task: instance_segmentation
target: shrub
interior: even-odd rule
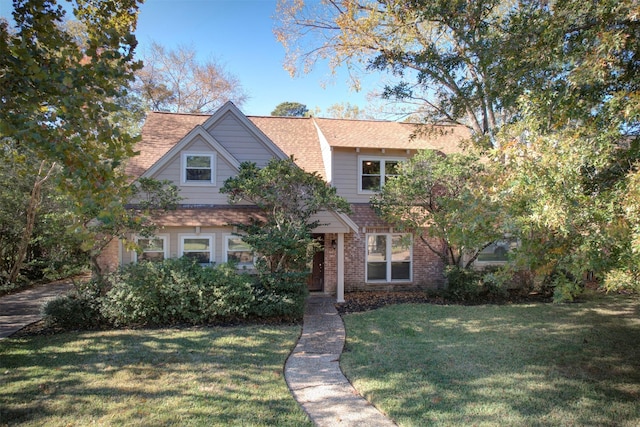
[[[109,283],[109,290],[102,302],[102,312],[104,316],[111,320],[117,325],[167,325],[181,323],[199,324],[203,322],[199,301],[202,294],[202,286],[198,280],[201,267],[193,261],[184,258],[177,260],[172,259],[161,262],[144,262],[127,265],[117,272],[107,276],[105,280]]]
[[[232,264],[225,264],[213,267],[202,267],[192,260],[183,258],[166,260],[162,262],[142,262],[125,266],[118,271],[104,277],[102,282],[92,282],[92,285],[73,294],[53,301],[47,309],[47,315],[51,323],[70,328],[95,326],[99,323],[109,323],[119,326],[198,324],[229,322],[253,318],[267,318],[281,320],[296,320],[302,317],[306,292],[306,275],[297,273],[275,274],[255,276],[237,270]]]
[[[448,283],[447,288],[447,297],[455,301],[464,301],[469,302],[475,300],[480,294],[482,290],[482,272],[469,269],[465,269],[455,266],[448,266],[445,270],[445,274]]]
[[[255,278],[249,274],[238,272],[233,265],[224,264],[215,268],[206,268],[202,269],[196,281],[202,288],[198,290],[200,297],[200,305],[203,315],[208,321],[242,319],[250,316],[256,303],[255,288]]]
[[[605,277],[603,283],[603,288],[608,292],[633,292],[640,293],[640,274],[636,271],[617,269],[608,272]]]
[[[269,275],[257,277],[237,270],[232,264],[225,264],[214,267],[201,267],[194,261],[185,258],[177,260],[168,260],[158,263],[144,262],[123,267],[120,271],[106,277],[110,289],[102,300],[101,314],[117,325],[147,325],[200,324],[235,321],[250,318],[298,319],[302,317],[306,287],[300,275],[292,274]]]
[[[93,280],[84,284],[76,284],[75,290],[65,295],[59,296],[45,304],[43,308],[44,320],[48,325],[57,326],[67,329],[75,329],[79,328],[83,329],[103,326],[109,322],[101,315],[100,308],[100,296],[103,290],[103,286],[102,282]]]
[[[306,284],[306,273],[275,273],[262,275],[261,274],[259,283],[256,289],[256,305],[254,309],[254,313],[257,317],[272,318],[279,318],[283,320],[297,320],[302,318],[304,311],[304,302],[308,292]]]

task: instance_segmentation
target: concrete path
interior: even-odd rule
[[[345,330],[342,320],[334,306],[334,299],[329,296],[314,296],[307,298],[304,319],[303,332],[295,348],[287,360],[285,367],[285,377],[294,397],[301,405],[316,425],[320,427],[341,426],[360,426],[373,427],[396,426],[396,424],[382,414],[373,406],[357,393],[340,370],[339,359],[345,342]]]
[[[41,310],[43,304],[58,295],[66,292],[73,287],[71,281],[62,281],[50,284],[36,286],[15,294],[6,296],[0,298],[0,339],[7,337],[28,325],[42,319]]]

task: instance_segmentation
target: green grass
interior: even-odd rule
[[[640,426],[640,298],[619,296],[594,299],[587,302],[563,305],[446,306],[426,305],[401,305],[345,316],[347,343],[341,359],[341,367],[358,391],[402,426],[450,425],[457,426]]]
[[[309,420],[290,394],[283,376],[283,365],[300,332],[299,326],[246,326],[225,328],[135,330],[71,333],[49,336],[8,339],[0,341],[0,425],[51,426],[117,425],[136,426],[234,426],[311,426]]]

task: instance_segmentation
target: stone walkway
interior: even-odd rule
[[[41,310],[43,304],[47,301],[54,298],[58,295],[66,292],[74,286],[68,281],[36,286],[15,294],[5,296],[0,298],[0,339],[9,336],[28,325],[42,319]]]
[[[307,298],[304,319],[303,332],[295,348],[289,357],[285,366],[285,378],[293,395],[316,425],[320,427],[339,426],[395,426],[396,424],[386,417],[356,392],[341,371],[339,361],[345,341],[345,330],[342,320],[334,306],[334,298],[327,296],[313,296]]]

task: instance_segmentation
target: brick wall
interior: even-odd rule
[[[428,248],[418,237],[414,237],[413,248],[413,281],[401,283],[366,283],[365,273],[366,233],[361,232],[357,235],[353,234],[345,235],[345,292],[372,290],[382,290],[386,291],[399,290],[432,289],[441,288],[444,284],[442,260],[433,254]],[[383,229],[367,229],[367,232],[388,232],[389,228]]]

